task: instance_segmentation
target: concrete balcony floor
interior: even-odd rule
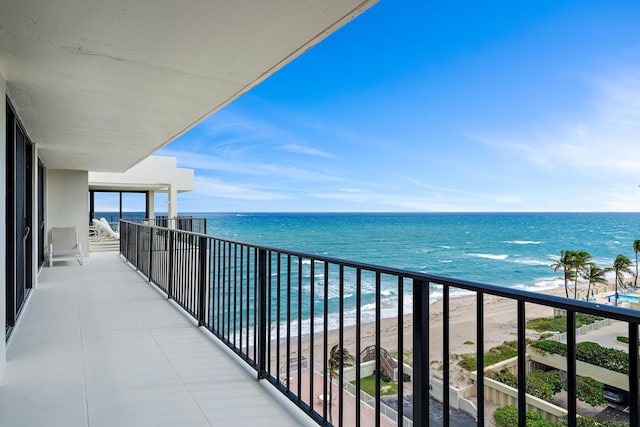
[[[256,381],[255,372],[251,371],[206,332],[201,330],[175,306],[169,302],[115,253],[94,253],[82,267],[76,263],[58,264],[40,272],[38,289],[33,292],[8,347],[6,372],[0,383],[0,426],[233,426],[288,426],[315,425],[283,397],[277,396],[268,384]]]

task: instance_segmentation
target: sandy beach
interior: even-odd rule
[[[298,388],[298,374],[297,370],[298,344],[301,349],[301,355],[307,363],[303,367],[300,378],[301,397],[304,401],[311,402],[316,410],[321,413],[322,409],[315,396],[322,393],[323,354],[340,341],[340,332],[335,330],[328,332],[326,342],[323,333],[305,337],[300,340],[292,337],[290,353],[282,345],[280,353],[280,363],[276,369],[275,347],[271,348],[272,373],[279,369],[281,382],[287,383],[286,362],[286,354],[290,354],[291,371],[288,376],[291,390],[295,392]],[[449,331],[450,353],[450,380],[452,386],[462,387],[471,383],[470,373],[458,365],[458,355],[476,353],[476,296],[471,296],[450,298],[450,327]],[[484,345],[486,351],[507,341],[511,341],[517,338],[517,302],[506,298],[484,295]],[[413,315],[409,313],[402,318],[403,341],[401,350],[398,342],[399,318],[382,319],[377,329],[375,322],[362,324],[360,328],[360,351],[376,343],[376,332],[379,327],[380,346],[394,355],[402,352],[405,363],[412,365],[413,359],[412,343]],[[443,341],[443,301],[438,301],[430,305],[429,319],[430,331],[430,376],[437,379],[442,379]],[[535,318],[553,316],[553,309],[533,304],[525,304],[525,316],[527,320]],[[356,355],[356,326],[350,326],[343,329],[343,337],[344,347],[352,354]],[[344,413],[347,421],[353,417],[355,403],[351,397],[346,397],[344,403]],[[493,425],[492,415],[496,405],[486,400],[487,413],[484,421],[489,425]],[[549,295],[565,296],[564,286],[542,292]],[[372,417],[371,409],[362,403],[362,418]],[[309,375],[313,376],[315,385],[312,397],[309,388],[310,379]],[[336,400],[333,406],[334,417],[338,416],[339,406]],[[541,334],[527,330],[527,337],[536,338]],[[586,286],[579,285],[578,291],[586,292]],[[334,399],[337,400],[338,391],[334,384]],[[411,390],[411,383],[405,383],[406,390]],[[313,371],[309,371],[311,358],[313,362]],[[345,425],[353,425],[349,420]]]
[[[485,351],[502,343],[517,339],[517,305],[515,300],[494,296],[484,295],[484,341]],[[450,298],[449,351],[452,355],[468,354],[476,352],[476,296],[471,296]],[[430,329],[430,350],[431,374],[438,378],[439,364],[443,359],[443,302],[440,300],[430,305],[429,321]],[[398,318],[389,318],[380,320],[380,346],[393,354],[399,353],[398,336],[399,323]],[[321,369],[320,363],[325,344],[323,334],[319,333],[312,338],[306,337],[302,339],[302,355],[309,361],[311,344],[315,350],[313,358],[316,369]],[[402,320],[403,339],[402,352],[406,361],[412,365],[412,348],[413,314],[406,314]],[[376,323],[361,324],[360,350],[376,344]],[[525,304],[525,315],[527,320],[542,317],[552,317],[554,309],[534,304]],[[344,327],[343,336],[344,347],[352,354],[356,354],[356,326]],[[451,384],[463,385],[469,381],[462,377],[454,362],[452,369]],[[335,330],[328,333],[327,348],[339,343],[339,331]],[[565,296],[564,286],[540,292],[549,295]],[[294,360],[297,356],[297,339],[293,339],[291,345],[291,355]],[[527,337],[536,338],[540,335],[534,331],[527,330]],[[586,292],[586,285],[579,284],[578,291]],[[284,350],[281,354],[281,366],[284,365]]]

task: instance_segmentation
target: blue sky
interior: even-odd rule
[[[383,0],[232,104],[162,149],[158,154],[176,156],[180,167],[195,168],[195,190],[179,196],[181,212],[304,211],[640,211],[640,1],[631,1],[438,2]]]

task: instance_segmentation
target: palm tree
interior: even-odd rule
[[[568,287],[568,282],[573,276],[572,263],[571,265],[572,253],[574,251],[569,251],[561,250],[561,254],[559,260],[550,265],[555,271],[562,269],[563,273],[566,297],[569,298]]]
[[[635,262],[636,271],[634,283],[634,288],[637,288],[638,276],[638,254],[640,251],[640,239],[636,239],[633,243],[633,248],[635,253],[636,263]]]
[[[583,270],[582,275],[584,279],[588,280],[587,302],[591,291],[591,286],[594,285],[594,287],[599,283],[606,283],[607,281],[604,275],[612,269],[608,268],[601,268],[597,266],[594,262],[589,262]]]
[[[339,376],[339,370],[341,366],[352,366],[354,362],[354,356],[346,349],[340,349],[339,345],[335,344],[331,349],[328,361],[327,360],[330,378],[329,383],[329,405],[328,409],[329,413],[329,421],[332,425],[332,388],[331,379],[335,378]]]
[[[580,276],[585,270],[588,266],[592,257],[587,251],[567,251],[570,253],[570,257],[569,261],[572,268],[573,268],[574,288],[574,299],[577,299],[577,288],[578,280]]]
[[[618,286],[620,285],[624,287],[623,279],[624,279],[623,273],[631,273],[630,265],[633,263],[625,256],[620,253],[614,261],[613,265],[613,269],[615,272],[615,306],[617,306],[618,300]]]

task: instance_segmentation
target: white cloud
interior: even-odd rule
[[[516,203],[520,202],[520,197],[506,196],[473,192],[465,190],[432,185],[410,177],[405,178],[414,185],[420,187],[438,191],[439,192],[449,193],[488,200],[503,203]]]
[[[506,135],[491,131],[462,133],[467,137],[503,152],[511,152],[520,158],[525,157],[533,166],[572,170],[582,174],[596,171],[600,174],[615,176],[632,173],[640,173],[640,102],[640,73],[624,69],[613,73],[605,78],[594,79],[591,83],[593,92],[592,101],[587,112],[578,117],[566,117],[550,123],[539,122],[531,123],[528,128],[522,127],[518,133]],[[575,116],[576,112],[566,113]]]
[[[242,175],[257,176],[272,178],[278,177],[296,180],[313,181],[336,181],[340,180],[327,171],[314,171],[291,166],[280,165],[272,163],[258,162],[251,162],[229,159],[213,155],[210,155],[187,151],[175,150],[166,149],[162,151],[162,155],[177,157],[179,166],[188,168],[199,169],[206,171],[230,172]]]
[[[234,199],[258,201],[266,201],[281,200],[288,199],[286,195],[268,190],[263,189],[257,186],[227,183],[220,180],[199,176],[194,177],[194,195],[227,199]]]
[[[280,149],[291,152],[300,154],[304,154],[314,156],[329,158],[333,158],[334,156],[330,154],[320,150],[310,147],[303,146],[296,144],[286,144],[288,145],[281,146]]]

